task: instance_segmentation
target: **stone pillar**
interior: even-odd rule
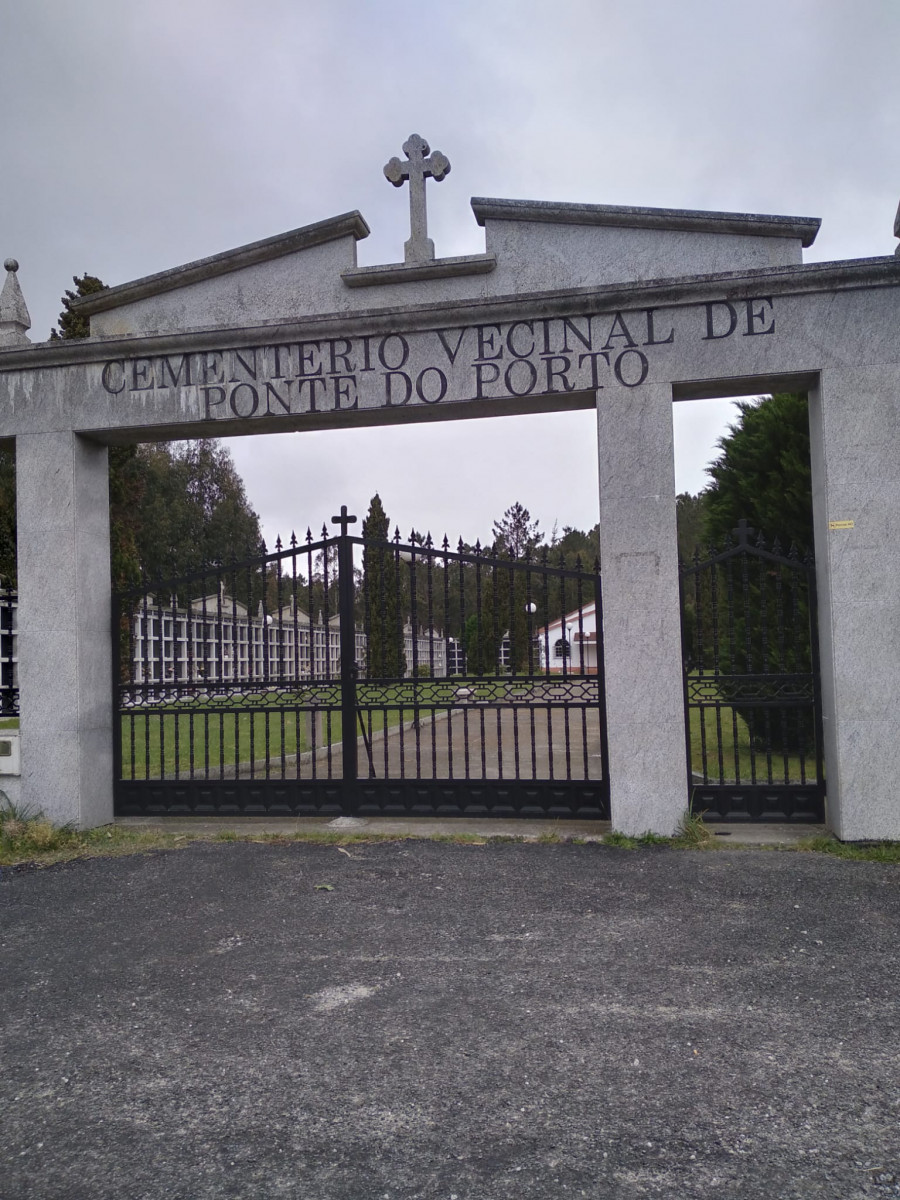
[[[16,448],[19,604],[19,662],[23,803],[41,811],[56,823],[71,822],[84,829],[112,821],[113,741],[111,666],[108,474],[107,449],[68,432],[18,436]]]
[[[815,549],[816,557],[828,825],[843,840],[900,839],[900,740],[898,736],[900,680],[900,570],[897,559],[900,542],[900,372],[896,365],[858,369],[823,369],[818,388],[809,394]]]
[[[647,831],[672,835],[688,804],[677,554],[672,405],[670,386],[646,385],[638,389],[605,390],[598,393],[600,524],[603,630],[612,822],[615,829],[635,836]]]

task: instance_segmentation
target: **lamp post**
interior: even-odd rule
[[[533,633],[532,628],[533,624],[532,619],[537,610],[537,606],[534,602],[530,601],[525,605],[525,611],[527,619],[528,655],[529,675],[534,675],[534,657],[533,653],[534,645]]]

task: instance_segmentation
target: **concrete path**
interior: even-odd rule
[[[562,1197],[775,1200],[872,1200],[900,1195],[900,1015],[897,999],[900,875],[896,868],[798,853],[629,851],[596,845],[448,844],[424,840],[349,846],[195,843],[179,851],[84,861],[42,870],[4,871],[0,880],[1,1200],[205,1200],[212,1197],[335,1200],[558,1200]]]
[[[373,727],[376,722],[365,713],[366,737],[360,735],[357,740],[360,777],[395,778],[450,779],[601,780],[602,776],[600,715],[598,708],[518,707],[491,707],[473,704],[448,711],[425,710],[417,728],[412,720],[389,728],[387,735]],[[208,765],[207,778],[240,778],[337,779],[342,773],[342,746],[338,740],[303,754],[285,755],[284,766],[278,756],[221,768],[214,761]],[[320,721],[315,738],[320,744],[328,734],[328,726]],[[187,754],[179,775],[189,777]]]
[[[149,828],[196,837],[214,837],[225,831],[233,831],[246,836],[344,831],[373,834],[378,837],[418,838],[463,836],[533,841],[554,837],[566,841],[575,839],[600,843],[612,827],[609,821],[537,819],[391,817],[305,817],[119,817],[115,823],[126,827]],[[713,837],[723,846],[789,846],[826,833],[826,826],[799,822],[759,823],[749,821],[709,826]]]
[[[390,731],[388,736],[371,741],[371,761],[362,743],[359,748],[359,774],[364,775],[371,768],[374,778],[473,779],[602,779],[601,735],[599,709],[571,708],[496,708],[474,705],[421,721],[418,730],[408,725]]]

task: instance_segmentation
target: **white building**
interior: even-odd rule
[[[189,611],[175,602],[164,604],[151,594],[141,601],[133,616],[132,665],[134,683],[271,682],[317,679],[337,680],[340,676],[340,618],[336,614],[326,622],[321,614],[314,623],[306,612],[291,604],[273,613],[251,616],[246,605],[226,595],[215,593],[192,600]],[[413,674],[414,666],[425,667],[434,678],[447,676],[448,652],[447,641],[440,632],[421,628],[415,633],[408,621],[403,630],[407,677]],[[355,658],[362,678],[365,674],[367,639],[363,630],[355,630]]]
[[[189,611],[176,603],[162,604],[149,594],[134,613],[132,649],[133,683],[251,682],[255,680],[274,682],[310,679],[337,679],[340,675],[340,633],[338,616],[312,623],[308,614],[291,604],[274,613],[251,616],[246,605],[226,595],[215,593],[192,600]],[[363,668],[366,654],[366,634],[356,630],[356,660]]]
[[[540,647],[540,668],[552,674],[566,672],[596,674],[598,666],[598,645],[596,603],[592,601],[571,612],[538,631],[536,636]]]
[[[406,667],[406,677],[412,676],[416,667],[421,675],[425,673],[436,678],[445,677],[448,673],[448,641],[441,632],[420,627],[415,635],[411,623],[407,622],[403,630]]]

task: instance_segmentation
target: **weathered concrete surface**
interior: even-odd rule
[[[601,841],[612,829],[611,821],[442,817],[389,817],[300,817],[240,817],[214,818],[187,816],[118,817],[114,824],[127,828],[149,829],[184,837],[215,837],[224,832],[235,832],[242,836],[311,834],[347,830],[371,835],[420,838],[469,836],[534,841],[550,837],[568,840]],[[804,840],[827,834],[825,825],[800,822],[771,822],[736,821],[725,824],[710,824],[710,832],[722,846],[792,846]]]
[[[810,423],[816,529],[816,566],[818,583],[826,774],[830,796],[838,800],[828,804],[829,825],[844,840],[897,837],[898,805],[892,763],[879,755],[882,745],[897,746],[896,704],[888,698],[900,675],[900,590],[897,586],[897,566],[887,549],[900,538],[900,443],[896,419],[899,389],[896,371],[870,367],[824,371],[811,398]],[[892,579],[880,572],[883,562],[890,562]]]
[[[673,835],[685,807],[684,681],[681,642],[671,395],[665,387],[645,387],[639,398],[607,397],[597,403],[599,466],[599,524],[602,560],[603,630],[611,814],[615,828],[633,836],[648,830]]]
[[[3,969],[0,978],[4,1070],[0,1080],[4,1200],[78,1200],[228,1197],[490,1200],[571,1196],[852,1200],[900,1195],[900,1119],[896,939],[900,902],[897,869],[797,854],[629,852],[594,846],[451,845],[409,842],[352,847],[224,845],[11,874],[0,885]]]
[[[113,766],[112,655],[110,583],[108,449],[68,432],[19,437],[16,450],[19,595],[18,638],[23,802],[59,823],[72,822],[85,829],[110,821],[113,810],[112,782]]]

